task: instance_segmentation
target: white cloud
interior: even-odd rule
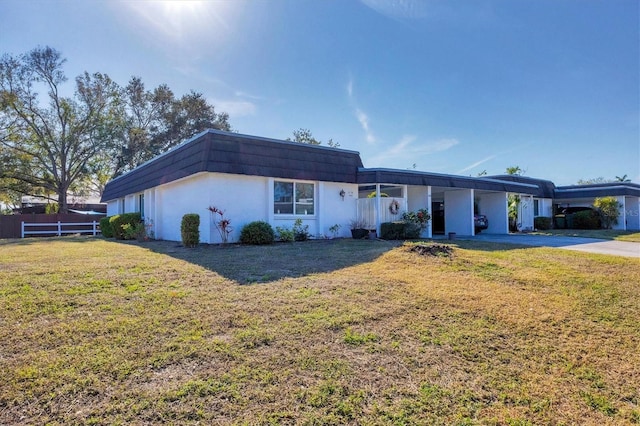
[[[369,123],[369,118],[365,112],[358,108],[356,108],[355,113],[358,120],[364,132],[365,132],[366,140],[369,143],[375,143],[376,139],[373,133],[370,128]]]
[[[403,167],[403,164],[407,165],[415,163],[417,159],[423,156],[439,152],[445,151],[459,144],[458,140],[454,138],[444,138],[423,143],[416,143],[417,137],[414,135],[403,135],[401,139],[395,144],[387,149],[368,159],[367,164],[371,164],[374,167]]]
[[[232,118],[237,117],[254,115],[257,109],[256,105],[251,102],[243,100],[219,100],[210,102],[215,106],[217,113],[224,112],[228,113]]]
[[[346,87],[347,94],[349,99],[349,102],[354,110],[354,114],[358,121],[365,134],[366,141],[371,144],[376,143],[376,138],[370,127],[370,123],[368,115],[361,109],[357,105],[354,94],[354,82],[352,77],[350,77]]]
[[[473,169],[478,166],[495,158],[498,155],[491,155],[468,166],[456,172],[456,174],[461,174],[472,169]]]
[[[389,18],[396,19],[417,19],[425,17],[427,14],[427,0],[361,0],[362,3],[377,12]]]

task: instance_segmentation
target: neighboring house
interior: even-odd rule
[[[100,202],[100,195],[95,195],[83,196],[69,193],[67,197],[69,213],[92,215],[102,215],[106,214],[106,205]],[[13,210],[15,214],[44,214],[47,210],[47,205],[58,204],[54,201],[56,196],[52,195],[48,197],[28,196],[21,196],[21,207]]]
[[[589,207],[593,205],[595,199],[597,198],[610,196],[616,198],[620,206],[618,223],[613,226],[613,229],[622,230],[640,230],[640,185],[629,182],[612,182],[610,183],[605,183],[585,185],[578,185],[557,187],[555,191],[554,202],[559,210],[568,207]]]
[[[555,187],[552,182],[535,179],[506,177],[478,178],[393,169],[365,169],[358,152],[328,147],[276,140],[214,130],[208,130],[108,183],[102,196],[109,216],[127,212],[140,212],[158,239],[181,241],[180,226],[182,215],[195,212],[201,216],[201,242],[216,243],[221,241],[207,207],[214,206],[224,211],[233,228],[232,239],[237,241],[242,227],[251,221],[264,220],[274,227],[283,226],[290,227],[300,218],[314,237],[330,236],[329,227],[341,224],[339,236],[349,236],[349,222],[356,219],[379,232],[381,223],[400,219],[402,211],[426,208],[434,218],[423,236],[430,237],[435,233],[455,232],[461,235],[474,235],[473,212],[485,214],[489,219],[489,227],[486,232],[508,233],[507,199],[509,194],[519,194],[532,213],[523,213],[524,229],[533,228],[533,215],[551,216]],[[375,191],[377,196],[373,198],[366,197]],[[638,193],[635,197],[637,211]],[[381,192],[389,196],[380,197]]]

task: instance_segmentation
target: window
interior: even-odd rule
[[[535,199],[534,200],[534,217],[540,216],[539,215],[539,200]]]
[[[144,194],[139,194],[138,199],[138,210],[140,213],[142,219],[144,219]]]
[[[315,189],[313,183],[290,182],[274,181],[274,214],[314,215],[314,199]]]
[[[125,213],[125,199],[123,198],[119,200],[119,209],[118,213],[121,214]]]

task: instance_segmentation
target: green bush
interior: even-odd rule
[[[392,240],[417,239],[420,238],[420,234],[421,230],[420,226],[413,222],[397,221],[393,222],[381,223],[381,239]]]
[[[105,217],[100,219],[100,227],[103,237],[108,238],[113,238],[114,234],[113,229],[110,222],[110,217]]]
[[[275,235],[273,229],[269,223],[262,221],[254,221],[244,226],[241,231],[240,238],[240,242],[244,244],[260,245],[271,244],[275,241]]]
[[[138,211],[134,213],[126,213],[112,216],[108,219],[113,232],[113,236],[120,241],[128,238],[125,234],[125,229],[124,225],[135,226],[139,223],[142,222],[141,215]]]
[[[583,210],[585,211],[580,211],[573,214],[573,229],[601,229],[600,216],[596,211],[592,210]]]
[[[552,218],[548,217],[539,216],[534,218],[534,228],[538,230],[547,230],[551,228]]]
[[[276,227],[276,233],[278,237],[279,240],[283,242],[293,242],[295,239],[295,235],[294,231],[289,229],[285,227]]]
[[[307,225],[303,225],[302,219],[297,219],[294,223],[293,229],[294,237],[295,241],[305,241],[309,239],[310,235],[308,231],[309,226]]]
[[[200,240],[199,228],[200,222],[200,215],[193,213],[189,213],[182,216],[181,227],[181,235],[183,246],[188,247],[195,247],[199,244]]]
[[[593,206],[598,212],[602,221],[603,227],[606,229],[611,229],[613,225],[618,224],[618,220],[620,215],[620,209],[622,208],[622,204],[618,202],[615,197],[610,196],[606,197],[596,198],[594,201]]]

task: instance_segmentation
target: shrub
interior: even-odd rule
[[[45,207],[45,214],[55,214],[59,212],[59,204],[57,203],[47,203]]]
[[[128,224],[123,225],[124,235],[127,240],[133,239],[137,239],[139,241],[143,241],[147,238],[146,227],[143,222],[139,222],[134,225]]]
[[[244,226],[241,231],[240,238],[240,242],[244,244],[260,245],[271,244],[275,241],[275,235],[273,229],[269,223],[262,221],[254,221]]]
[[[124,225],[135,226],[142,221],[141,219],[141,215],[138,211],[134,213],[127,213],[111,216],[109,220],[113,233],[114,237],[119,240],[127,239],[125,233],[125,229]]]
[[[303,225],[301,219],[297,219],[294,223],[293,229],[294,237],[295,241],[305,241],[309,239],[310,235],[308,231],[309,226],[307,225]]]
[[[598,212],[591,210],[585,210],[583,211],[579,211],[573,214],[573,220],[572,227],[575,229],[600,229],[601,226],[600,219]]]
[[[276,227],[276,232],[279,240],[283,242],[293,242],[295,238],[295,235],[293,231],[285,227]]]
[[[108,238],[113,238],[114,234],[113,229],[110,222],[110,217],[105,217],[100,219],[100,227],[103,237]]]
[[[539,216],[534,218],[534,228],[540,230],[547,230],[551,228],[552,218],[548,217]]]
[[[428,222],[431,218],[431,216],[426,209],[420,209],[415,212],[412,211],[406,212],[402,214],[402,220],[406,222],[411,222],[417,225],[420,229],[420,231],[424,230],[427,226]]]
[[[381,223],[381,238],[388,240],[417,239],[420,237],[421,227],[415,223],[402,221],[398,221],[394,222]]]
[[[622,206],[615,197],[603,197],[601,198],[596,198],[593,204],[594,208],[598,211],[601,217],[603,226],[606,229],[611,229],[613,225],[617,224],[620,213],[620,209]]]
[[[195,213],[189,213],[182,216],[181,227],[181,234],[182,242],[185,247],[195,247],[199,244],[200,240],[199,228],[200,222],[200,216]]]

